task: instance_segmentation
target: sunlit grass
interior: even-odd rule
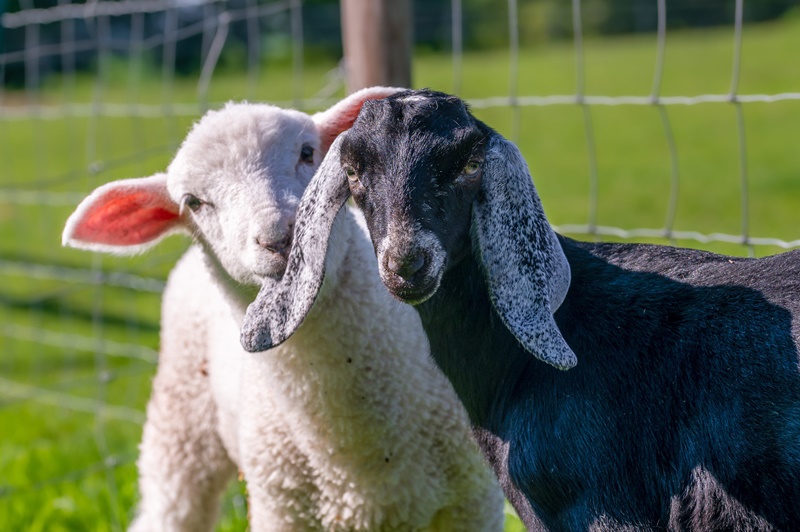
[[[100,77],[50,78],[39,95],[3,94],[0,103],[8,107],[37,102],[49,108],[79,103],[163,105],[164,116],[131,118],[65,116],[56,120],[0,120],[0,189],[84,194],[107,180],[146,175],[164,168],[193,121],[201,113],[196,78],[161,79],[161,71],[138,71],[116,60],[102,63]],[[119,530],[130,520],[136,502],[135,461],[141,428],[137,421],[105,417],[71,408],[57,400],[38,400],[0,388],[0,530]],[[14,274],[0,277],[0,323],[20,333],[1,337],[0,377],[26,386],[79,399],[85,405],[107,404],[144,412],[154,365],[143,360],[99,355],[107,341],[158,349],[159,295],[88,284],[75,284]],[[667,221],[673,163],[659,109],[653,106],[581,107],[562,105],[522,108],[518,143],[529,163],[546,210],[553,224],[585,224],[596,211],[596,224],[627,228],[662,228]],[[800,151],[796,147],[800,129],[800,100],[744,106],[748,212],[743,217],[739,136],[735,105],[668,106],[665,110],[677,147],[678,195],[674,229],[739,234],[746,228],[751,236],[800,239]],[[74,205],[70,200],[47,206],[2,200],[0,195],[0,260],[104,271],[121,271],[162,280],[188,241],[174,237],[143,256],[131,258],[102,257],[60,247],[60,232]],[[725,94],[730,90],[734,39],[730,28],[669,33],[660,95]],[[585,94],[606,96],[649,95],[653,90],[656,44],[654,35],[588,39],[585,44]],[[800,92],[800,69],[791,51],[800,49],[800,19],[745,28],[739,93]],[[299,81],[285,64],[264,64],[256,78],[230,71],[213,78],[206,97],[212,106],[233,99],[291,102],[298,82],[308,98],[326,83],[334,62],[319,61],[305,66]],[[568,42],[526,49],[520,53],[518,95],[575,94],[577,81],[573,46]],[[464,58],[461,96],[473,99],[509,94],[510,69],[507,50],[468,53]],[[453,91],[451,56],[422,54],[414,62],[414,86]],[[247,524],[239,485],[227,496],[220,530],[243,530]],[[512,112],[507,108],[475,109],[476,115],[507,136],[512,136]],[[19,331],[41,331],[96,339],[97,347],[80,348],[47,340],[43,333],[34,342]],[[587,115],[593,130],[597,178],[597,204],[592,204],[590,176],[591,160],[587,146]],[[198,105],[194,116],[171,116],[169,104],[176,102]],[[725,253],[747,254],[744,246],[717,243],[700,246]],[[777,252],[774,248],[756,248],[759,255]],[[510,518],[507,531],[522,529]]]

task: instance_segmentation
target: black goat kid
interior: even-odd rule
[[[365,215],[385,285],[394,297],[416,305],[426,329],[434,357],[466,405],[484,452],[504,486],[505,492],[530,530],[800,530],[800,377],[797,346],[800,333],[800,252],[791,252],[763,259],[744,259],[664,246],[583,243],[556,235],[549,226],[519,149],[473,117],[459,98],[429,91],[410,91],[365,104],[353,128],[338,139],[328,156],[341,158],[334,171],[317,173],[301,202],[289,268],[280,286],[265,287],[249,310],[242,336],[246,349],[262,350],[282,341],[303,321],[322,282],[328,234],[337,212],[350,193]]]

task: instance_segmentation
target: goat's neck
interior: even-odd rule
[[[478,265],[471,254],[467,255],[444,274],[439,289],[433,297],[417,307],[431,346],[431,353],[437,364],[452,383],[461,400],[465,405],[473,424],[491,429],[495,421],[494,416],[505,409],[506,404],[510,401],[517,381],[532,357],[518,357],[517,342],[506,328],[493,308]]]

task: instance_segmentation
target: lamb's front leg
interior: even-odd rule
[[[218,435],[218,418],[203,360],[170,361],[162,354],[147,412],[138,462],[140,501],[137,515],[129,530],[138,532],[199,531],[213,530],[219,513],[220,497],[236,470]]]
[[[247,377],[242,387],[244,398],[241,409],[240,428],[241,466],[247,487],[250,528],[253,532],[325,532],[318,519],[318,491],[314,483],[314,476],[305,456],[296,446],[288,417],[272,400],[270,387],[254,377],[255,371],[244,370]]]

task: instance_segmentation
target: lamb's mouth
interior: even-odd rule
[[[279,281],[283,276],[286,270],[288,263],[288,257],[283,255],[273,254],[266,263],[252,272],[254,276],[262,280],[267,279],[275,280]]]

